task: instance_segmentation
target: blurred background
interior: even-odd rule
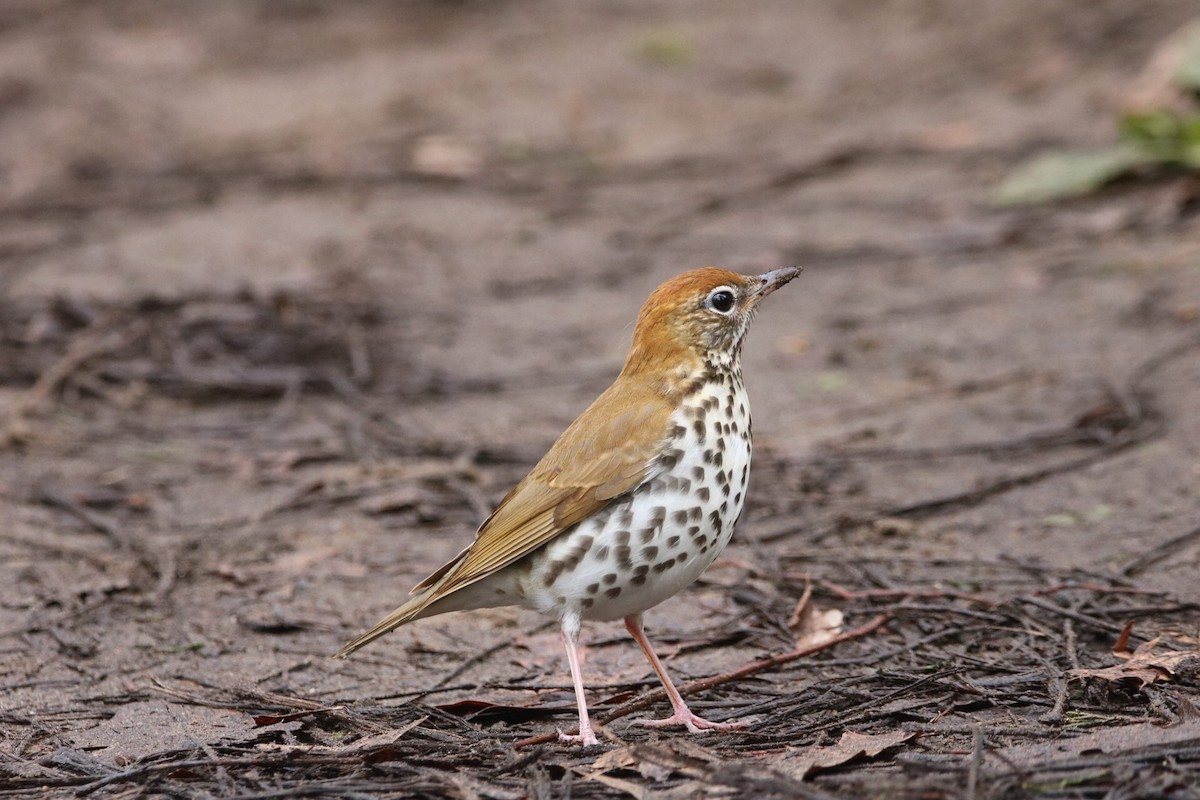
[[[479,648],[518,648],[470,666],[466,696],[537,705],[531,690],[563,683],[556,639],[529,617],[503,610],[398,633],[364,661],[334,664],[322,657],[400,601],[411,584],[464,546],[479,520],[618,371],[638,307],[655,284],[685,269],[712,264],[754,274],[795,262],[805,274],[763,309],[746,348],[745,371],[755,410],[756,471],[739,541],[709,580],[651,615],[651,626],[727,641],[723,654],[683,649],[672,668],[702,676],[776,649],[802,574],[862,589],[967,579],[977,593],[1070,582],[1149,587],[1162,609],[1196,593],[1195,487],[1200,479],[1200,135],[1195,0],[1124,0],[647,2],[214,0],[7,0],[0,5],[0,518],[0,664],[14,716],[0,720],[24,759],[75,747],[103,766],[241,732],[241,716],[193,716],[191,727],[153,722],[170,707],[149,676],[174,678],[174,700],[201,673],[208,684],[362,705],[431,686]],[[596,648],[589,667],[626,680],[645,677],[635,647]],[[1071,601],[1112,628],[1131,615],[1100,590]],[[1019,667],[1057,680],[1053,648]],[[1056,702],[1043,688],[1021,712],[1034,718]],[[1107,656],[1113,630],[1091,630],[1094,659]],[[911,646],[936,615],[896,634]],[[960,658],[961,654],[919,651],[911,663]],[[1143,697],[1135,715],[1158,719]]]

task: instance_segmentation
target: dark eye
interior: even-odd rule
[[[734,308],[735,298],[733,292],[726,288],[721,287],[715,290],[709,295],[707,303],[709,307],[718,312],[724,314],[729,312]]]

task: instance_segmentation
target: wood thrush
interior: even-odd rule
[[[614,383],[570,425],[528,476],[510,491],[479,529],[474,543],[411,590],[412,598],[338,652],[342,658],[405,622],[453,611],[517,604],[559,618],[579,709],[579,733],[559,738],[588,745],[598,743],[586,707],[577,643],[581,621],[622,619],[662,681],[674,709],[671,717],[642,724],[683,726],[692,731],[737,727],[736,723],[712,723],[691,713],[644,634],[641,613],[684,589],[705,570],[728,543],[744,504],[751,456],[751,415],[739,365],[743,340],[759,301],[800,274],[799,267],[786,267],[753,277],[709,267],[688,272],[665,282],[652,293],[641,310],[625,365]]]

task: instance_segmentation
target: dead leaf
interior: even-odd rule
[[[806,583],[804,591],[788,621],[788,626],[795,638],[795,643],[798,650],[823,644],[833,639],[841,632],[844,615],[842,611],[836,609],[820,610],[811,602],[812,588],[811,583]]]
[[[649,744],[633,745],[632,750],[633,757],[637,760],[637,769],[643,776],[652,780],[661,781],[676,773],[695,778],[704,779],[708,777],[713,766],[721,761],[716,754],[686,739],[677,739],[661,744]]]
[[[253,716],[254,726],[259,727],[268,726],[300,719],[319,713],[325,712],[342,710],[345,706],[333,706],[303,710],[281,715],[274,715],[266,714]]]
[[[630,768],[636,762],[629,747],[620,747],[602,754],[591,764],[591,772],[587,773],[587,778],[613,770]]]
[[[1138,681],[1137,688],[1160,681],[1170,681],[1174,679],[1180,666],[1188,662],[1195,662],[1200,666],[1200,649],[1166,650],[1154,652],[1162,637],[1157,637],[1140,645],[1131,653],[1127,651],[1114,651],[1113,655],[1125,661],[1112,666],[1098,669],[1079,668],[1070,670],[1067,675],[1080,678],[1096,678],[1112,682],[1123,682]]]
[[[647,796],[647,792],[644,788],[633,782],[609,776],[605,774],[594,774],[587,777],[600,783],[607,787],[626,794],[639,800]]]
[[[861,734],[851,731],[845,731],[835,745],[829,747],[811,748],[800,752],[797,757],[787,759],[778,766],[780,770],[797,779],[802,779],[815,770],[829,769],[862,757],[873,758],[888,749],[915,737],[915,733],[903,731],[875,735]]]

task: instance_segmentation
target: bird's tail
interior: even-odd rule
[[[369,630],[344,645],[334,657],[345,658],[357,650],[398,627],[411,621],[422,615],[434,590],[430,589],[420,593],[389,614]]]
[[[443,595],[443,589],[453,576],[454,570],[466,555],[466,549],[458,556],[421,582],[412,591],[412,596],[409,600],[389,614],[369,630],[344,645],[335,657],[346,658],[357,650],[397,628],[416,619],[454,609],[452,608],[430,609]]]

